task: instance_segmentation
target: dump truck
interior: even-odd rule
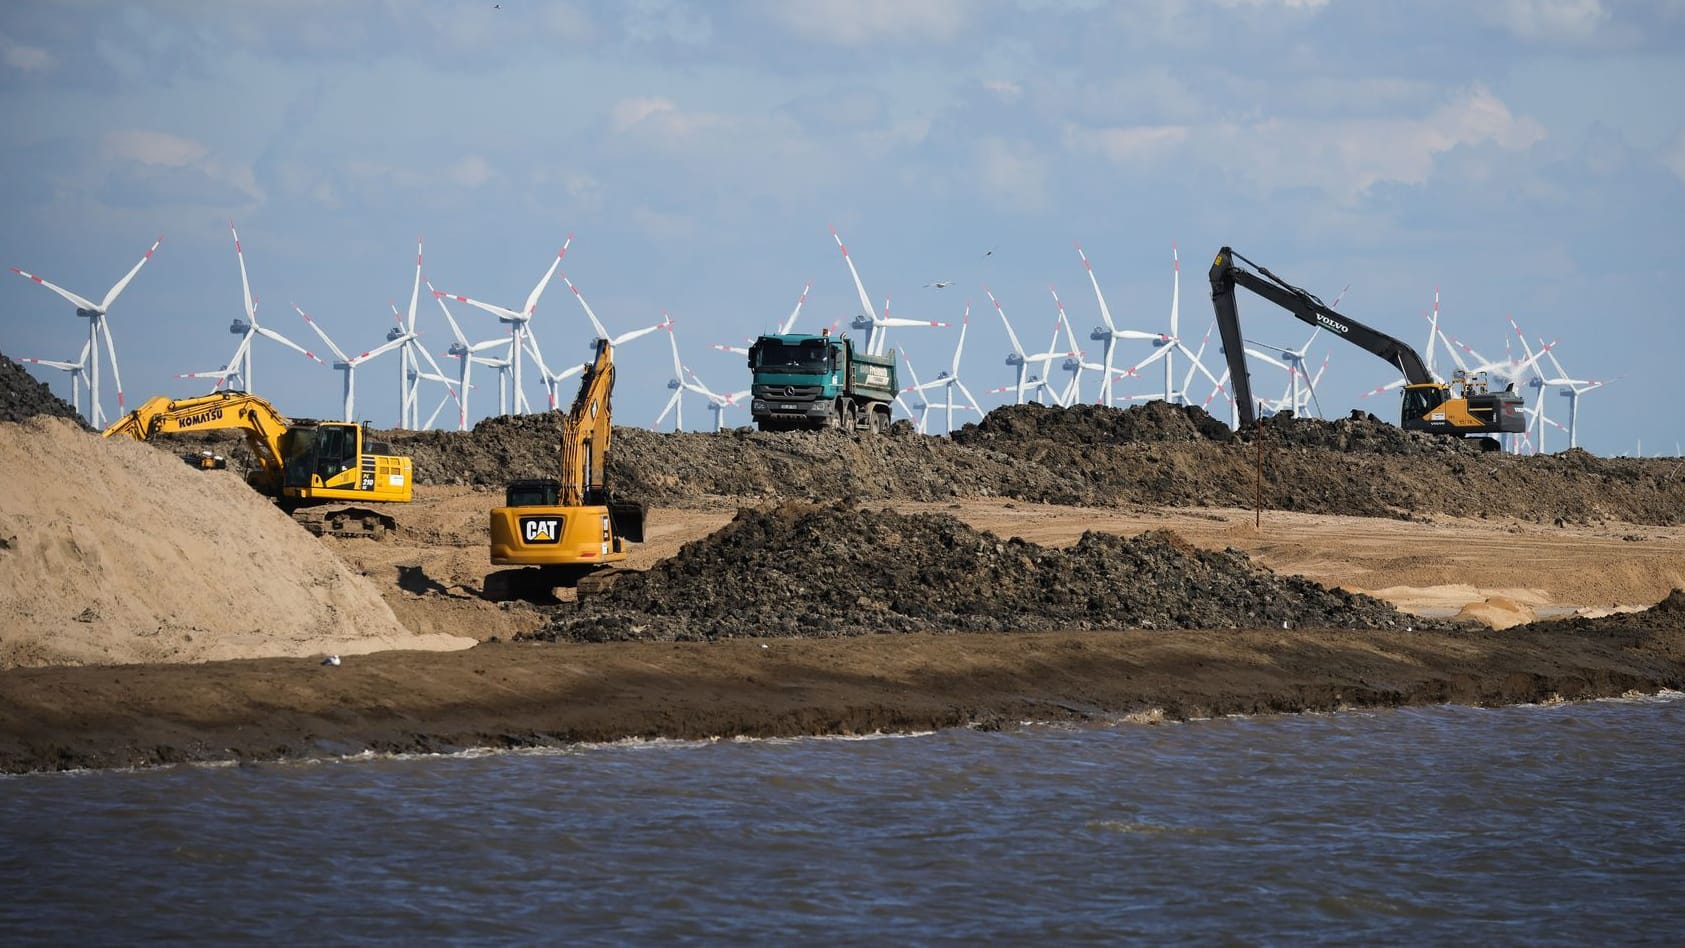
[[[760,431],[837,428],[847,431],[863,430],[882,434],[889,430],[891,405],[898,391],[895,355],[872,356],[857,350],[848,336],[832,337],[827,330],[819,334],[761,335],[748,350],[748,366],[752,372],[751,413]]]

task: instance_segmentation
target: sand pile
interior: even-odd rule
[[[1427,624],[1372,598],[1322,587],[1297,577],[1278,577],[1237,551],[1201,551],[1162,530],[1127,539],[1090,531],[1069,549],[1050,548],[973,529],[953,517],[860,509],[846,503],[823,505],[789,503],[762,510],[744,509],[728,526],[647,570],[622,577],[608,592],[565,608],[537,637],[552,640],[685,640],[775,636],[824,637],[890,632],[1281,627],[1396,629]]]
[[[38,418],[22,424],[0,423],[0,667],[147,662],[190,662],[253,657],[355,654],[385,649],[444,649],[469,647],[475,640],[453,636],[414,636],[399,623],[374,586],[229,471],[195,471],[173,456],[133,441],[105,440],[57,418]]]

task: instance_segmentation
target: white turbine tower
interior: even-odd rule
[[[947,328],[949,323],[889,316],[889,297],[885,299],[884,310],[881,316],[876,314],[871,299],[865,289],[852,259],[835,227],[830,230],[851,273],[863,310],[852,323],[853,327],[867,331],[866,355],[883,355],[887,350],[887,329],[891,327],[926,327]]]
[[[259,324],[256,317],[257,307],[252,295],[241,243],[232,220],[230,226],[240,272],[245,313],[245,319],[234,318],[228,332],[240,336],[240,341],[227,363],[221,369],[178,374],[177,378],[211,378],[216,380],[215,387],[232,386],[232,379],[238,378],[240,389],[255,394],[252,364],[252,343],[255,336],[263,336],[288,347],[318,362],[322,361],[312,353],[279,333]]]
[[[1112,388],[1115,379],[1129,373],[1118,373],[1114,368],[1114,355],[1117,342],[1125,340],[1150,340],[1156,345],[1161,345],[1168,339],[1163,333],[1117,328],[1108,307],[1093,269],[1079,243],[1076,249],[1093,286],[1104,325],[1093,328],[1089,338],[1102,343],[1103,353],[1100,365],[1103,371],[1099,403],[1110,406],[1115,404]]]
[[[20,358],[18,362],[42,365],[66,371],[70,376],[72,391],[72,409],[79,414],[82,410],[80,398],[82,389],[88,385],[87,369],[89,364],[90,354],[94,352],[93,339],[85,342],[76,362],[31,358]],[[90,424],[94,423],[90,416]]]
[[[434,290],[428,281],[427,286],[441,309],[456,341],[448,349],[446,355],[458,359],[459,417],[458,430],[468,430],[469,396],[471,389],[471,365],[478,364],[499,368],[500,413],[506,413],[506,387],[504,383],[504,374],[509,364],[509,359],[479,354],[498,347],[511,347],[513,337],[505,336],[476,343],[470,343],[444,302],[443,295]]]
[[[565,256],[574,236],[570,233],[549,268],[530,293],[521,309],[516,310],[483,302],[460,295],[446,293],[442,295],[493,314],[510,327],[514,336],[513,348],[510,355],[514,393],[514,412],[521,413],[531,411],[523,389],[521,365],[523,352],[540,366],[543,361],[531,333],[530,321],[535,312],[538,301]],[[551,393],[553,407],[554,396],[553,389]]]
[[[356,420],[354,403],[355,389],[355,371],[358,366],[397,347],[400,343],[396,341],[390,341],[353,357],[347,356],[314,319],[295,303],[294,308],[324,342],[337,359],[331,367],[341,372],[343,379],[343,421],[351,422]]]
[[[100,404],[100,366],[99,351],[102,341],[108,358],[117,400],[117,418],[125,414],[125,402],[114,343],[106,318],[110,308],[121,293],[155,252],[162,240],[161,235],[131,270],[109,289],[100,302],[96,303],[33,274],[14,267],[12,271],[54,292],[75,306],[77,317],[89,319],[88,340],[81,360],[90,392],[89,423],[96,428],[104,426],[107,418]]]
[[[1579,396],[1604,385],[1604,381],[1573,379],[1565,372],[1552,349],[1555,343],[1547,345],[1540,339],[1541,348],[1539,355],[1547,355],[1556,374],[1548,378],[1540,368],[1537,359],[1513,318],[1510,323],[1528,356],[1526,363],[1534,376],[1526,383],[1537,391],[1535,406],[1540,427],[1536,448],[1540,453],[1544,452],[1542,422],[1550,422],[1569,435],[1570,448],[1577,447],[1577,416]],[[1569,400],[1569,422],[1566,428],[1546,417],[1544,409],[1547,395],[1552,387]]]
[[[926,433],[926,417],[931,409],[942,409],[945,413],[947,434],[954,430],[953,413],[956,408],[976,412],[980,418],[984,413],[959,376],[960,366],[969,319],[970,305],[968,301],[962,320],[961,330],[949,369],[942,371],[936,379],[920,384],[914,376],[915,385],[913,389],[924,404],[918,420],[919,433]],[[932,402],[927,394],[941,392],[940,401]],[[957,395],[964,395],[965,403],[957,402]]]

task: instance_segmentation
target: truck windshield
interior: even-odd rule
[[[828,343],[823,340],[808,340],[798,344],[764,341],[758,345],[758,367],[794,372],[813,373],[824,373],[830,371],[830,355]]]

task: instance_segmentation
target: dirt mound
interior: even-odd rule
[[[52,394],[48,384],[36,380],[18,363],[0,353],[0,422],[21,422],[38,415],[63,417],[85,426],[80,414],[68,403]]]
[[[1549,619],[1510,628],[1510,632],[1520,633],[1569,630],[1589,635],[1626,635],[1635,633],[1685,630],[1685,589],[1676,589],[1650,609],[1634,612],[1620,612],[1598,617],[1577,617],[1565,619]]]
[[[550,640],[707,640],[737,637],[829,637],[884,632],[1203,628],[1306,626],[1373,629],[1425,624],[1376,600],[1256,568],[1242,552],[1197,550],[1170,532],[1158,531],[1127,539],[1090,531],[1069,549],[1054,549],[973,529],[947,515],[906,515],[839,504],[787,503],[767,509],[743,509],[728,526],[645,572],[627,575],[606,592],[562,611],[553,623],[534,637]]]
[[[757,503],[840,499],[929,502],[988,496],[1074,506],[1251,507],[1260,500],[1265,509],[1395,519],[1509,517],[1543,523],[1588,524],[1609,521],[1661,525],[1685,523],[1685,466],[1672,459],[1598,458],[1581,450],[1531,457],[1483,452],[1470,441],[1401,430],[1370,416],[1329,421],[1280,415],[1237,435],[1200,409],[1153,402],[1124,409],[1080,405],[1064,409],[1033,404],[998,408],[948,438],[923,436],[900,424],[884,438],[831,431],[764,433],[745,428],[716,433],[660,433],[619,427],[608,462],[610,484],[618,494],[652,505],[685,506],[726,498]],[[558,414],[487,418],[469,432],[376,432],[397,451],[413,456],[418,483],[501,487],[509,478],[555,475]],[[227,455],[234,470],[245,471],[253,461],[235,434],[219,433],[157,440],[173,454],[208,446]]]
[[[475,640],[453,636],[414,636],[398,622],[376,588],[265,499],[228,471],[198,471],[139,442],[99,438],[60,418],[38,418],[23,424],[0,423],[0,571],[0,666],[202,661],[238,658],[352,654],[395,648],[465,648]]]

